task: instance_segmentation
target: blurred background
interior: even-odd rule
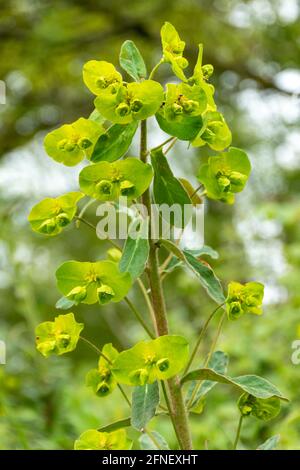
[[[64,167],[46,156],[42,144],[44,135],[53,128],[82,116],[88,117],[93,108],[93,98],[82,82],[81,67],[89,59],[106,60],[118,64],[119,49],[124,40],[133,39],[142,51],[149,69],[160,59],[159,31],[164,21],[173,23],[187,44],[187,57],[193,65],[196,58],[198,42],[204,42],[204,63],[212,63],[216,69],[212,81],[216,88],[216,101],[233,131],[233,145],[244,148],[249,154],[253,167],[250,182],[233,207],[211,202],[206,205],[205,242],[219,252],[220,256],[212,265],[225,286],[231,279],[245,282],[254,279],[266,284],[264,316],[260,317],[246,316],[235,323],[226,323],[218,347],[230,355],[229,374],[234,375],[253,373],[269,378],[290,400],[276,419],[266,424],[249,417],[243,429],[240,448],[253,449],[273,434],[281,434],[280,449],[300,449],[300,367],[291,363],[292,341],[300,339],[299,320],[300,294],[299,284],[300,246],[300,134],[299,130],[300,108],[300,3],[296,0],[161,0],[141,1],[69,0],[53,2],[45,0],[7,0],[0,2],[0,79],[6,83],[6,104],[0,104],[0,338],[7,344],[7,365],[0,365],[0,449],[71,449],[75,438],[87,428],[96,428],[129,414],[117,390],[107,398],[97,398],[84,384],[86,371],[96,366],[97,356],[82,343],[73,354],[45,360],[34,348],[34,328],[39,322],[53,319],[58,312],[54,306],[60,295],[56,288],[54,273],[59,264],[67,259],[95,260],[104,256],[108,245],[95,237],[89,227],[69,228],[56,238],[46,238],[32,233],[26,219],[31,206],[46,196],[55,196],[76,188],[78,169]],[[185,334],[193,343],[202,323],[214,307],[197,280],[178,269],[165,280],[165,288],[172,332]],[[208,396],[202,414],[191,417],[195,448],[221,449],[229,448],[234,437],[238,419],[236,404],[237,394],[225,386],[217,386]],[[111,340],[118,348],[129,347],[144,335],[124,303],[102,308],[86,306],[76,307],[76,319],[85,323],[85,336],[100,346]],[[187,150],[185,145],[176,144],[169,156],[176,175],[189,177],[194,181],[201,159],[210,152],[202,149]],[[161,418],[151,423],[172,445],[174,436],[167,419]],[[209,347],[214,328],[211,328],[197,361],[200,366]],[[169,66],[163,66],[156,77],[163,81],[171,79]],[[146,310],[139,292],[135,287],[130,294],[135,303]],[[158,143],[160,136],[154,124],[151,128],[151,140]],[[136,154],[135,141],[130,153]]]

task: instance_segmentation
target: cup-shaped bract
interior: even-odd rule
[[[155,114],[158,110],[164,98],[163,88],[158,82],[151,80],[145,80],[138,83],[134,82],[122,85],[115,94],[103,94],[95,99],[95,106],[104,117],[108,120],[115,123],[126,124],[134,121],[143,120]]]
[[[61,355],[73,351],[76,347],[81,332],[84,327],[83,323],[77,323],[72,312],[64,315],[60,315],[55,318],[53,322],[48,321],[42,323],[37,326],[35,331],[36,337],[36,347],[39,352],[46,357],[53,355]]]
[[[247,181],[251,170],[251,166],[247,154],[243,151],[234,147],[230,147],[228,151],[222,153],[217,156],[213,156],[208,159],[208,163],[201,165],[198,176],[199,181],[203,184],[207,192],[207,196],[212,199],[218,200],[230,204],[234,203],[234,194],[243,190]]]
[[[58,288],[63,295],[68,299],[75,287],[82,287],[86,289],[86,295],[81,301],[82,303],[91,304],[98,302],[102,305],[111,301],[118,302],[126,296],[131,286],[131,279],[129,273],[120,273],[117,263],[108,260],[104,260],[93,263],[89,262],[68,261],[64,263],[57,269],[56,274],[57,284]],[[112,294],[108,299],[102,300],[99,290],[103,285],[107,291],[109,289]]]
[[[183,71],[188,65],[188,61],[183,57],[183,53],[185,48],[185,42],[181,40],[180,36],[173,25],[169,22],[165,22],[161,29],[161,38],[163,53],[163,58],[165,62],[170,63],[173,71],[176,76],[182,81],[186,81],[186,77]]]
[[[74,447],[75,450],[130,450],[132,446],[132,441],[127,438],[126,431],[123,429],[122,429],[108,433],[109,432],[102,432],[95,430],[88,430],[81,434],[75,442]]]
[[[134,386],[143,385],[146,383],[152,383],[157,380],[166,380],[176,375],[185,365],[188,359],[189,351],[189,346],[187,341],[184,337],[173,335],[165,335],[153,340],[140,342],[130,349],[124,351],[119,354],[114,363],[112,371],[118,382]]]
[[[218,112],[214,111],[209,111],[202,115],[203,121],[203,126],[198,134],[194,140],[193,139],[192,145],[196,147],[200,146],[207,145],[214,150],[221,151],[227,148],[231,143],[232,139],[232,135],[230,130],[222,114]]]
[[[28,217],[32,230],[39,233],[47,235],[54,236],[58,234],[71,222],[75,215],[77,210],[77,202],[85,195],[80,192],[71,192],[56,198],[45,198],[33,207]]]
[[[121,195],[130,199],[134,199],[143,194],[150,185],[153,175],[152,165],[146,164],[135,158],[128,158],[115,162],[101,162],[85,167],[81,172],[79,176],[79,182],[81,190],[86,194],[96,199],[103,201],[112,201],[117,200]]]
[[[240,397],[238,401],[238,407],[242,416],[253,416],[259,419],[264,421],[268,421],[274,418],[279,414],[281,407],[281,401],[279,397],[272,397],[265,399],[261,399],[247,393],[243,393]]]
[[[117,384],[116,380],[111,371],[113,363],[119,353],[112,345],[111,343],[104,345],[98,363],[98,368],[89,371],[86,376],[86,385],[92,388],[93,392],[100,397],[104,397],[112,393],[115,388]]]
[[[67,166],[74,166],[80,162],[85,158],[90,158],[95,144],[100,136],[104,131],[103,127],[95,121],[83,118],[80,118],[72,124],[65,124],[59,128],[54,130],[47,134],[44,140],[44,146],[48,155],[56,161]]]
[[[91,60],[84,64],[83,69],[83,79],[85,84],[93,94],[97,95],[101,95],[104,93],[111,94],[115,94],[118,88],[122,83],[122,76],[116,69],[113,64],[103,61]]]
[[[228,286],[228,294],[226,300],[226,308],[229,320],[235,320],[247,313],[256,315],[260,315],[263,313],[262,309],[262,305],[264,293],[264,285],[258,282],[250,282],[245,284],[241,284],[237,282],[230,282]]]

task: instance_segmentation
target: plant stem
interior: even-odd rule
[[[236,450],[237,448],[238,443],[240,436],[243,420],[243,415],[241,415],[239,419],[239,421],[237,430],[235,440],[233,446],[233,450]]]
[[[151,301],[146,288],[144,284],[140,278],[137,278],[137,282],[144,297],[149,311],[152,322],[152,323],[156,329],[156,327],[155,316]],[[155,332],[157,336],[157,331],[155,331]]]
[[[75,219],[77,219],[77,221],[81,221],[82,222],[91,228],[96,231],[97,229],[97,227],[93,224],[87,220],[81,217],[77,216],[75,216]],[[107,240],[111,245],[120,250],[121,250],[120,246],[112,240],[110,238],[106,238],[106,242]]]
[[[164,59],[162,57],[161,60],[155,65],[150,73],[149,78],[149,80],[153,79],[154,76],[156,72],[162,63],[164,63]]]
[[[127,304],[134,314],[137,319],[149,336],[150,338],[154,339],[155,337],[155,335],[151,332],[141,315],[136,308],[129,299],[130,298],[126,297],[124,299]]]
[[[159,264],[158,260],[157,247],[151,236],[151,202],[149,188],[143,195],[143,202],[148,212],[149,220],[149,242],[150,246],[147,272],[150,286],[153,308],[155,316],[156,330],[159,336],[166,335],[169,333],[167,318],[166,308],[159,271]],[[167,381],[170,399],[170,412],[172,417],[172,421],[181,449],[188,450],[192,450],[192,443],[190,430],[188,420],[188,415],[184,401],[179,379],[178,377],[173,377]],[[147,156],[147,124],[145,119],[141,124],[140,153],[140,157],[141,161],[146,162]]]
[[[175,137],[167,148],[164,153],[165,156],[172,148],[175,144],[177,142],[178,138]]]
[[[217,306],[209,316],[205,323],[204,324],[201,330],[197,341],[192,352],[188,363],[184,371],[184,376],[188,372],[196,355],[201,343],[205,333],[206,333],[208,327],[210,322],[214,316],[215,314],[224,304],[222,304]]]

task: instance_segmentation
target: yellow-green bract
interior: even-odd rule
[[[199,181],[203,184],[207,192],[207,196],[210,198],[219,200],[226,203],[232,204],[234,201],[234,194],[242,191],[248,179],[251,169],[250,163],[246,153],[238,148],[231,147],[228,152],[221,153],[217,156],[210,157],[207,164],[203,164],[200,168],[198,176]]]
[[[112,122],[117,123],[124,124],[132,122],[134,120],[143,120],[155,114],[163,101],[164,95],[162,86],[158,82],[151,80],[146,80],[139,83],[134,82],[121,85],[114,94],[109,93],[103,94],[96,98],[95,102],[95,106],[104,117]]]
[[[247,313],[258,315],[262,315],[262,304],[264,293],[264,285],[258,282],[250,282],[243,285],[237,282],[230,282],[228,288],[228,295],[226,299],[226,308],[229,319],[234,320]]]
[[[80,118],[72,124],[65,124],[46,135],[44,142],[45,149],[48,155],[56,161],[67,166],[73,166],[77,164],[86,157],[89,158],[92,153],[94,145],[99,137],[104,131],[103,127],[95,121],[83,118]]]
[[[161,29],[161,38],[163,53],[163,57],[164,61],[170,63],[174,73],[180,80],[185,81],[186,77],[183,71],[188,65],[188,61],[183,57],[183,53],[185,48],[185,42],[181,40],[179,35],[174,26],[168,22],[166,22]]]
[[[79,182],[81,190],[86,194],[94,198],[104,201],[110,201],[117,200],[120,196],[124,196],[130,199],[138,198],[149,186],[152,180],[153,172],[151,165],[146,164],[135,158],[128,158],[114,163],[106,162],[100,162],[96,164],[85,167],[81,172],[79,176]]]
[[[52,236],[56,235],[62,231],[64,227],[68,225],[71,222],[75,215],[77,210],[77,202],[85,195],[80,192],[71,192],[56,198],[45,198],[33,207],[28,217],[32,230],[39,233]]]
[[[126,296],[131,286],[131,279],[129,273],[120,273],[117,263],[107,260],[92,263],[88,262],[68,261],[62,264],[56,271],[57,285],[62,294],[76,303],[94,304],[98,301],[101,305],[111,302],[118,302]]]
[[[259,419],[264,421],[268,421],[274,418],[279,414],[281,407],[281,400],[277,397],[272,397],[265,399],[261,399],[247,393],[243,393],[240,397],[238,401],[238,407],[242,416],[253,416]]]
[[[203,121],[203,125],[200,131],[194,140],[193,139],[192,145],[196,147],[206,145],[206,144],[214,150],[219,151],[223,150],[231,144],[232,136],[231,132],[224,118],[221,113],[214,111],[208,111],[202,115]]]
[[[109,94],[113,94],[118,88],[122,83],[122,76],[116,69],[113,64],[109,63],[105,61],[101,61],[91,60],[84,64],[83,71],[83,78],[84,82],[91,92],[97,95],[102,95],[105,93]]]
[[[187,341],[184,337],[173,335],[165,335],[153,340],[140,342],[130,349],[124,351],[119,354],[114,363],[112,371],[118,382],[134,386],[139,385],[144,385],[147,383],[152,383],[157,380],[165,380],[170,378],[177,374],[184,366],[188,360],[189,350],[189,346]]]
[[[111,343],[105,345],[102,349],[102,354],[99,359],[97,369],[93,369],[88,372],[86,376],[86,385],[92,388],[95,394],[96,394],[100,397],[104,397],[108,395],[113,391],[117,384],[117,383],[111,371],[112,365],[119,353],[112,345]]]
[[[75,442],[74,449],[77,450],[130,450],[132,446],[132,441],[128,439],[125,430],[121,429],[110,433],[104,432],[100,432],[96,430],[88,430],[81,434],[79,438]]]
[[[77,323],[72,312],[67,314],[58,316],[52,321],[43,322],[37,326],[35,331],[36,335],[36,346],[39,352],[46,357],[47,357],[53,354],[60,355],[75,350],[78,341],[80,333],[85,326],[81,323]]]

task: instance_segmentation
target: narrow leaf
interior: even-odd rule
[[[195,257],[200,257],[204,255],[210,256],[213,259],[218,259],[219,257],[219,256],[218,252],[209,246],[207,245],[203,245],[201,248],[197,249],[186,249],[186,251]]]
[[[151,152],[151,160],[154,170],[154,179],[153,190],[155,202],[158,205],[166,205],[171,209],[172,205],[177,205],[181,212],[177,218],[173,213],[169,213],[166,218],[163,212],[161,214],[170,224],[180,228],[183,228],[188,222],[192,214],[192,203],[188,194],[178,179],[174,176],[166,158],[161,149],[159,149]]]
[[[128,418],[122,419],[101,427],[97,430],[100,432],[110,432],[123,428],[131,426],[131,419],[129,416]]]
[[[268,439],[257,448],[257,450],[275,450],[280,440],[280,435],[275,435]]]
[[[284,397],[276,387],[267,380],[261,377],[254,375],[246,375],[233,378],[222,374],[220,374],[211,369],[205,368],[189,372],[188,374],[184,376],[181,382],[183,384],[188,381],[195,380],[208,380],[220,383],[232,385],[236,387],[240,390],[261,399],[266,399],[274,396],[286,401],[288,401],[288,399]]]
[[[210,297],[219,304],[225,303],[225,299],[222,287],[220,281],[216,276],[214,272],[210,266],[205,262],[199,260],[191,254],[188,250],[184,250],[184,253],[189,266],[197,275],[202,285],[205,289]]]
[[[179,247],[173,242],[169,240],[164,239],[160,239],[158,243],[160,245],[164,246],[169,252],[173,254],[179,259],[184,262],[186,261],[183,253]]]
[[[138,231],[133,238],[133,234],[132,229],[129,229],[128,235],[123,251],[119,266],[121,272],[129,272],[131,276],[132,280],[134,280],[142,274],[145,268],[149,253],[148,228],[148,222],[146,219],[140,222],[140,226]],[[136,224],[136,220],[134,220],[132,226]]]
[[[97,162],[104,161],[112,162],[122,157],[127,151],[132,141],[134,135],[136,131],[138,124],[137,122],[133,122],[125,125],[119,124],[115,124],[110,127],[105,133],[101,135],[95,145],[93,152],[91,156],[91,161],[95,163]]]
[[[149,421],[155,416],[156,410],[159,403],[159,389],[157,380],[151,384],[147,384],[143,386],[138,386],[134,388],[132,396],[132,408],[131,425],[135,428],[140,431],[144,429]]]
[[[164,438],[164,437],[159,434],[159,433],[155,431],[150,431],[152,432],[142,434],[140,438],[139,439],[139,443],[142,450],[170,450],[168,444]]]
[[[146,78],[147,72],[145,64],[141,54],[134,42],[130,40],[126,40],[122,45],[119,58],[121,67],[136,81],[138,81],[143,78]]]

